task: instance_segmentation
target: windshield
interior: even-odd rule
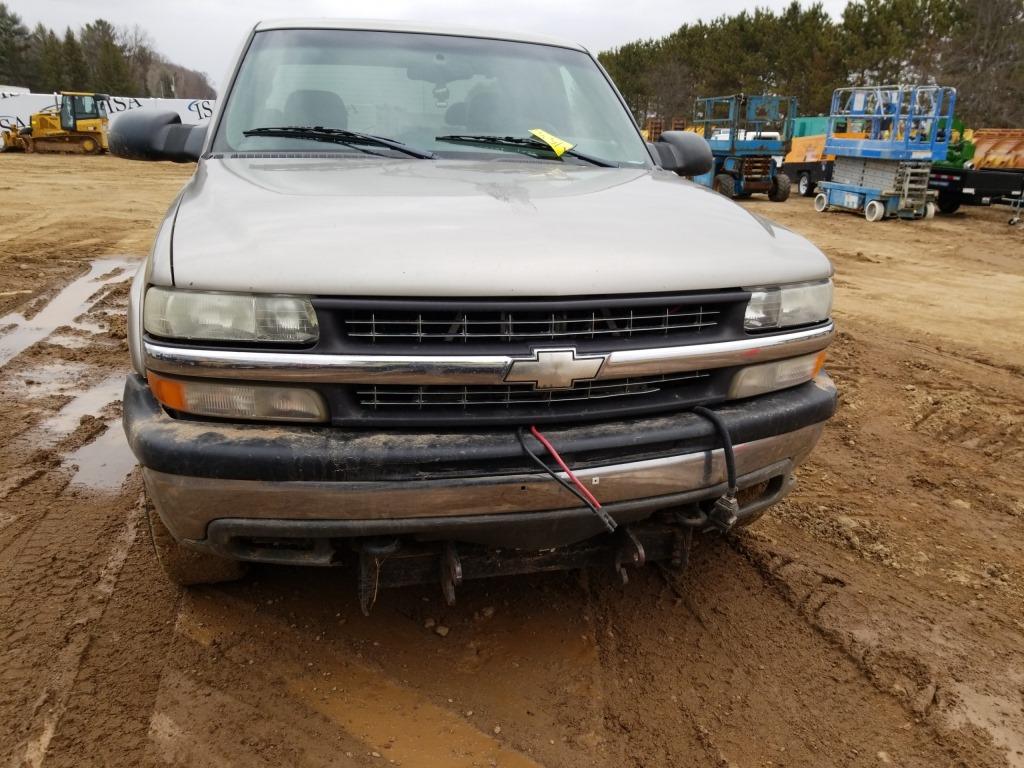
[[[254,37],[226,103],[213,145],[214,152],[263,151],[304,151],[362,155],[367,148],[386,157],[408,157],[388,147],[318,140],[303,136],[244,133],[261,127],[314,126],[344,130],[390,139],[440,157],[475,159],[499,156],[508,160],[580,162],[578,158],[547,150],[512,151],[510,146],[440,140],[451,135],[530,138],[536,128],[574,145],[579,152],[617,165],[646,166],[652,162],[637,129],[597,64],[584,52],[552,46],[453,36],[387,32],[300,29],[260,31]]]

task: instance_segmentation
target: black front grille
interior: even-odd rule
[[[570,389],[539,390],[528,384],[512,384],[496,386],[451,386],[379,385],[360,386],[356,388],[357,400],[361,406],[375,410],[388,409],[413,410],[436,409],[459,409],[465,411],[500,408],[510,409],[522,406],[556,407],[560,404],[620,398],[639,398],[657,393],[664,389],[679,389],[706,378],[711,374],[701,371],[679,374],[600,381],[579,382]]]
[[[619,349],[724,341],[742,334],[742,316],[749,294],[741,291],[708,292],[577,299],[388,299],[319,297],[313,300],[321,326],[321,352],[385,348],[396,354],[436,351],[442,354],[481,352],[505,354],[526,354],[543,345],[571,345],[582,351],[610,352]]]
[[[387,310],[354,312],[345,318],[346,336],[374,344],[397,343],[448,342],[465,344],[481,341],[501,341],[510,343],[526,341],[567,341],[666,336],[680,334],[696,334],[718,325],[720,310],[714,306],[676,304],[664,306],[627,308],[620,307],[569,311],[445,311]]]
[[[494,298],[315,297],[313,301],[320,327],[320,337],[311,354],[361,354],[425,356],[497,355],[534,360],[542,350],[574,348],[579,355],[605,355],[619,351],[723,342],[746,338],[742,319],[750,293],[737,290],[590,297]],[[684,409],[696,404],[725,400],[732,372],[726,368],[707,371],[613,380],[581,381],[570,389],[544,390],[525,382],[467,386],[451,384],[425,386],[400,384],[376,377],[376,381],[317,387],[328,401],[334,424],[407,427],[428,425],[463,426],[471,420],[473,426],[543,423],[577,423]]]

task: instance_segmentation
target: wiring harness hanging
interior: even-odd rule
[[[564,479],[528,446],[522,427],[518,428],[516,434],[523,452],[532,459],[535,463],[564,488],[574,495],[599,518],[609,533],[617,529],[616,521],[602,507],[598,500],[571,470],[551,443],[535,426],[530,426],[530,434],[543,446],[569,480]]]

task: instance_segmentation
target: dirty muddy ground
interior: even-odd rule
[[[192,168],[98,158],[0,157],[0,574],[0,759],[5,765],[486,766],[1024,766],[1024,229],[1007,227],[1005,209],[970,209],[933,221],[868,225],[854,215],[813,213],[809,199],[744,204],[812,238],[836,263],[839,336],[828,365],[841,390],[840,408],[790,499],[746,532],[699,541],[689,575],[675,592],[652,570],[639,571],[625,588],[608,573],[595,571],[469,583],[452,609],[430,588],[387,592],[369,620],[360,615],[351,578],[335,571],[262,568],[240,584],[182,591],[165,582],[153,558],[140,510],[141,484],[119,427],[120,382],[127,367],[124,310],[128,280],[164,210]]]

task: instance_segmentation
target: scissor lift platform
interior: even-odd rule
[[[945,158],[951,135],[956,94],[955,89],[942,86],[893,85],[836,89],[834,93],[824,151],[836,157],[832,180],[820,183],[814,206],[819,213],[834,208],[862,213],[871,222],[894,217],[911,219],[930,218],[935,213],[934,192],[927,189],[932,160]],[[851,132],[863,137],[849,138]]]

